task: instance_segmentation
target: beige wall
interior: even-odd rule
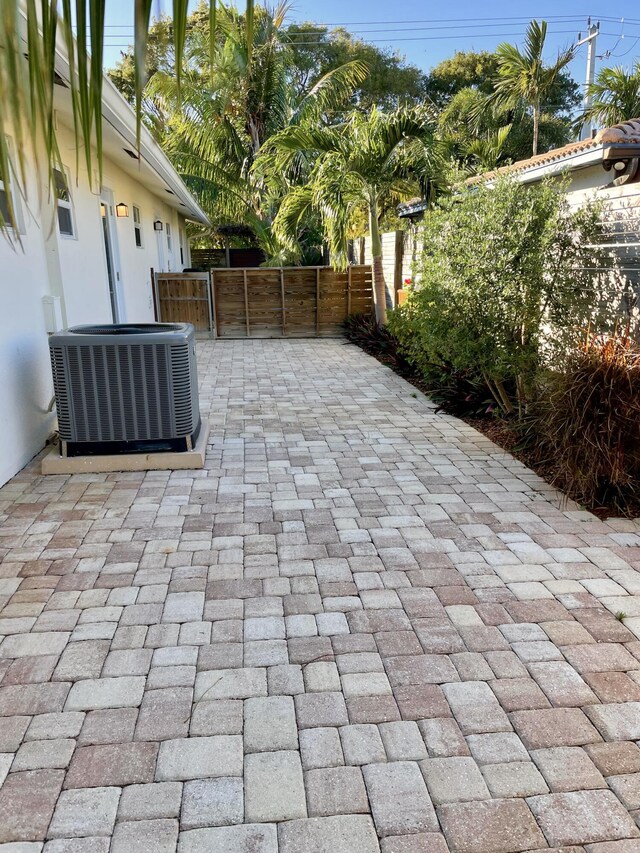
[[[392,301],[394,297],[394,284],[396,264],[396,231],[382,233],[381,237],[382,241],[383,267],[386,287]],[[412,226],[403,232],[402,272],[401,282],[413,277],[413,264],[417,247],[415,240],[415,230]],[[365,263],[372,264],[371,240],[368,235],[365,239]]]

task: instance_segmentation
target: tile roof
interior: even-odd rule
[[[469,178],[464,183],[468,186],[484,182],[506,174],[516,174],[543,165],[562,160],[576,154],[607,145],[640,145],[640,118],[635,118],[600,130],[593,138],[573,142],[561,147],[501,167]],[[421,197],[415,197],[398,206],[399,215],[405,217],[424,209],[427,205]]]
[[[629,120],[601,130],[592,138],[571,143],[534,156],[467,179],[464,184],[470,185],[492,179],[500,175],[517,173],[546,164],[562,160],[573,155],[609,144],[633,144],[640,145],[640,118]]]

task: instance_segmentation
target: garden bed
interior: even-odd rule
[[[573,494],[569,485],[563,481],[552,460],[540,460],[535,450],[524,445],[521,436],[506,419],[493,415],[479,417],[459,416],[463,421],[483,434],[497,445],[527,466],[546,482],[565,494],[567,498],[580,502],[579,497]],[[371,339],[371,342],[351,340],[379,361],[392,369],[429,398],[431,390],[419,373],[403,358],[391,350],[381,352],[377,341]],[[602,520],[621,516],[620,510],[611,504],[584,507]],[[629,504],[625,517],[640,518],[640,496],[636,501]]]
[[[552,460],[540,461],[535,452],[523,445],[519,435],[507,421],[498,417],[473,418],[463,417],[463,421],[485,435],[497,445],[520,461],[532,470],[546,482],[565,494],[567,498],[575,500],[579,503],[579,498],[571,493],[571,488],[562,479]],[[620,510],[612,505],[587,506],[588,510],[601,519],[613,517],[620,517]],[[626,515],[631,518],[640,518],[640,498],[634,504],[630,504]]]

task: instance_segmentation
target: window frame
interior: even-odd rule
[[[64,179],[69,200],[61,199],[58,194],[58,188],[57,181],[54,185],[56,216],[59,236],[64,239],[76,240],[78,239],[73,198],[71,191],[71,185],[69,169],[61,163],[61,167],[54,167],[54,181],[56,173],[60,173]],[[69,215],[71,226],[71,233],[64,232],[61,228],[60,222],[59,209],[61,208],[69,211]]]
[[[173,239],[171,229],[171,223],[165,222],[167,249],[169,255],[173,255]]]
[[[15,192],[16,182],[11,180],[8,187],[3,179],[0,175],[0,191],[9,199],[14,211],[15,225],[8,220],[5,220],[4,227],[8,235],[23,235],[26,233],[24,220],[20,203],[19,194]],[[10,137],[6,137],[7,147],[13,153],[13,145]],[[12,164],[9,164],[10,169]]]
[[[132,204],[132,215],[134,231],[134,244],[137,249],[144,249],[144,244],[143,231],[141,219],[141,211],[139,206]],[[137,214],[137,220],[135,219]]]

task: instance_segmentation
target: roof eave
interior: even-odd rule
[[[140,148],[140,156],[162,179],[179,202],[180,212],[188,219],[208,226],[212,225],[209,219],[177,173],[167,157],[144,125],[141,129]],[[102,97],[102,116],[120,135],[132,149],[136,150],[136,117],[131,107],[106,74],[103,74]],[[68,84],[70,77],[70,72],[65,43],[59,32],[56,52],[56,72]],[[26,14],[21,10],[23,30],[25,28]]]
[[[547,177],[561,174],[568,171],[574,171],[602,163],[604,146],[597,147],[565,156],[549,162],[537,164],[518,170],[504,173],[511,176],[520,183],[530,183]],[[493,184],[502,175],[496,175],[485,181],[489,185]]]
[[[140,155],[155,172],[161,177],[168,187],[184,206],[183,213],[186,218],[199,222],[205,225],[211,225],[210,220],[192,195],[159,145],[153,138],[147,129],[142,125],[140,137]],[[109,78],[105,76],[103,80],[103,89],[102,106],[103,116],[120,134],[135,151],[136,148],[136,138],[135,115],[130,106]]]

